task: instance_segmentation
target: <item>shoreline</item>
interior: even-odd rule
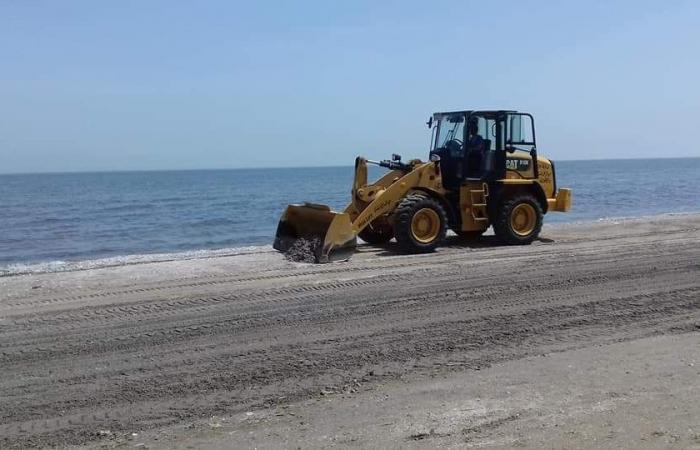
[[[216,249],[194,249],[180,252],[150,253],[119,255],[110,257],[68,261],[50,261],[27,263],[16,263],[0,266],[0,278],[33,275],[49,273],[62,273],[136,265],[180,261],[198,260],[254,254],[272,253],[276,252],[269,243],[262,245],[246,245]],[[543,230],[570,227],[589,226],[594,224],[607,223],[635,222],[668,217],[700,216],[700,211],[691,211],[689,212],[672,212],[641,216],[633,216],[609,217],[587,220],[547,223],[543,224]],[[448,235],[453,235],[452,231],[448,231]],[[270,242],[275,237],[271,235]],[[490,229],[487,234],[493,233]]]

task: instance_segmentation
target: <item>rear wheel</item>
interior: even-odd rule
[[[358,234],[361,239],[366,242],[373,245],[379,245],[384,244],[391,240],[394,236],[393,229],[386,219],[378,219],[371,223]]]
[[[423,253],[433,251],[444,239],[446,232],[446,213],[438,201],[425,195],[417,194],[411,194],[404,198],[397,207],[394,214],[394,229],[396,240],[403,251],[410,253]]]
[[[494,225],[494,229],[495,233],[501,241],[508,244],[521,245],[529,244],[539,236],[543,221],[543,214],[541,205],[533,195],[529,194],[520,194],[505,200],[500,205]]]

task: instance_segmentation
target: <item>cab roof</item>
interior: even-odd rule
[[[467,115],[472,114],[476,114],[488,116],[494,116],[503,114],[508,113],[519,113],[515,110],[462,110],[460,111],[436,112],[432,115],[436,118],[447,115],[462,114]]]

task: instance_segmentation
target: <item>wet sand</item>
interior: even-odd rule
[[[490,235],[470,243],[451,237],[445,247],[430,255],[397,255],[392,245],[382,248],[363,246],[350,262],[320,266],[291,262],[269,248],[235,256],[152,263],[71,272],[0,277],[0,448],[34,445],[138,445],[166,448],[192,446],[257,448],[350,446],[389,447],[479,446],[570,447],[623,446],[627,448],[700,445],[691,419],[697,416],[700,310],[700,215],[681,215],[589,224],[546,226],[539,241],[528,247],[499,246]]]

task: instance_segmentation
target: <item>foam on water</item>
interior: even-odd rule
[[[163,253],[120,256],[79,261],[54,261],[30,264],[13,264],[0,268],[0,277],[5,276],[46,273],[62,272],[131,265],[157,262],[176,261],[255,254],[260,254],[274,252],[271,245],[249,246],[212,250],[197,250],[174,253]]]

